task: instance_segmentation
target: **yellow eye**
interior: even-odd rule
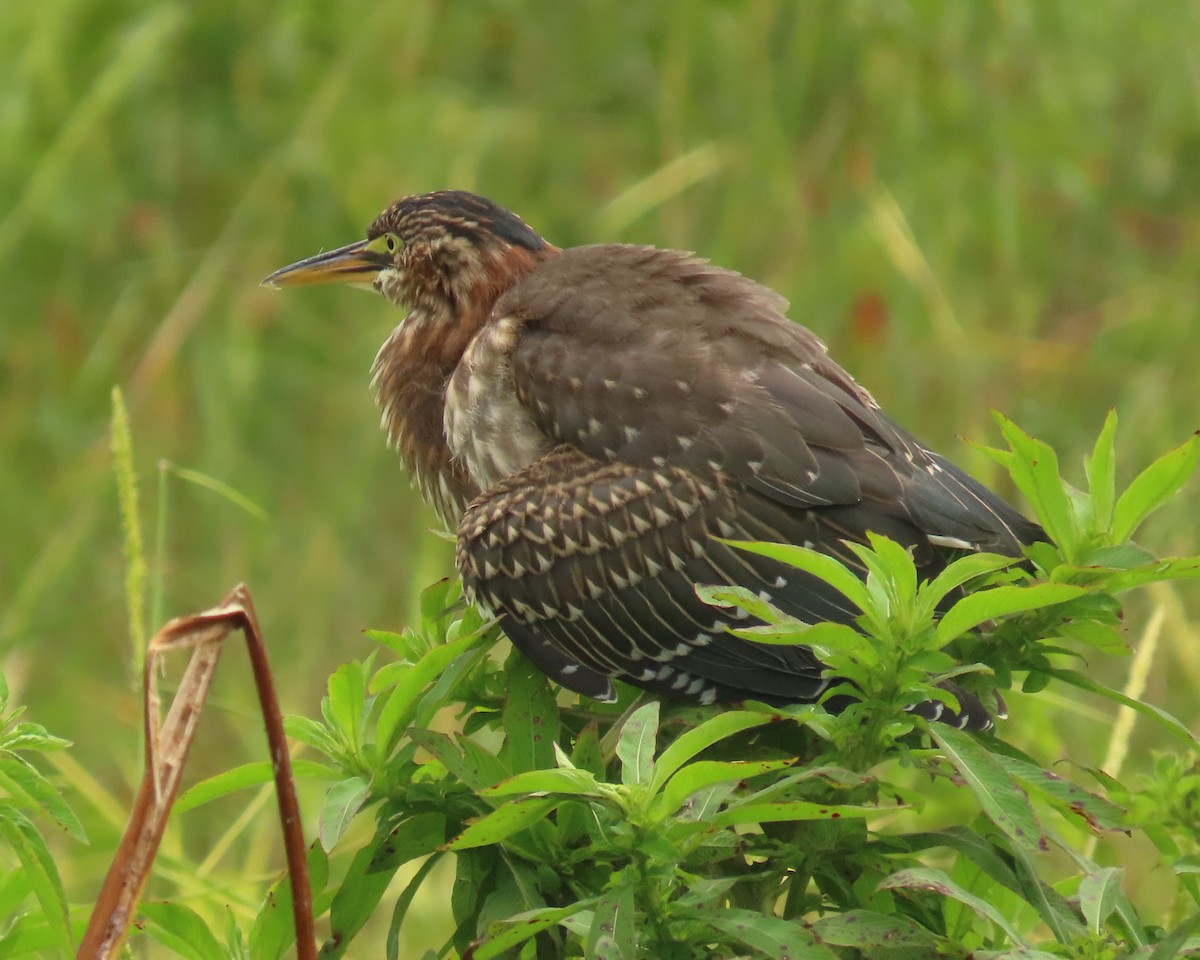
[[[390,257],[395,255],[402,248],[402,242],[398,236],[394,233],[389,232],[376,237],[370,240],[367,245],[367,248],[376,254]]]

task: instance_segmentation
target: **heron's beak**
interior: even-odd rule
[[[386,253],[370,248],[369,241],[364,240],[307,258],[276,270],[262,281],[263,286],[280,287],[340,282],[369,285],[382,270],[392,265],[392,260]]]

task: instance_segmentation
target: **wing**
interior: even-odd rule
[[[931,544],[1019,553],[1022,544],[1038,538],[1041,531],[993,494],[917,442],[882,413],[872,397],[831,359],[816,336],[785,318],[786,302],[754,282],[679,252],[619,245],[572,248],[542,265],[501,299],[495,311],[522,323],[508,362],[516,395],[542,433],[603,462],[618,462],[640,467],[677,466],[699,475],[717,472],[787,508],[855,508],[865,513],[851,528],[902,521]]]
[[[752,698],[776,702],[813,702],[829,686],[819,662],[807,649],[754,644],[724,632],[744,614],[714,609],[697,599],[693,583],[743,586],[806,622],[850,622],[858,614],[839,593],[806,574],[726,546],[715,537],[798,543],[856,562],[843,540],[864,541],[867,530],[885,534],[910,549],[926,575],[940,566],[945,546],[1017,552],[1038,530],[995,496],[919,444],[884,416],[871,397],[829,358],[815,336],[786,319],[781,298],[736,274],[716,269],[684,254],[637,247],[604,246],[569,250],[540,266],[498,301],[495,312],[505,349],[499,362],[489,361],[490,383],[506,378],[527,421],[521,431],[536,433],[555,449],[495,484],[469,506],[459,529],[457,562],[470,594],[497,613],[513,641],[562,685],[594,697],[609,694],[608,677],[704,702]],[[977,727],[986,713],[976,702],[961,719]]]

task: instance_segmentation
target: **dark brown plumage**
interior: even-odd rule
[[[974,549],[1019,555],[1023,545],[1044,536],[1038,527],[893,423],[805,328],[787,320],[785,300],[752,281],[682,252],[613,244],[558,250],[514,215],[475,195],[452,191],[409,197],[394,204],[370,226],[367,240],[283,268],[265,282],[277,284],[346,280],[368,284],[410,312],[381,348],[373,369],[385,427],[426,498],[458,534],[457,563],[469,596],[496,614],[515,645],[558,683],[593,698],[611,698],[613,677],[664,694],[707,702],[755,698],[779,703],[815,701],[830,684],[807,649],[754,644],[723,632],[737,615],[707,606],[695,596],[693,583],[740,584],[803,620],[851,622],[856,613],[838,593],[811,576],[721,544],[714,537],[799,543],[854,562],[841,540],[864,541],[867,530],[885,534],[910,549],[923,576],[932,576],[955,550]],[[965,695],[959,725],[985,727],[988,712]]]

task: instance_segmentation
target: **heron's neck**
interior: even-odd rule
[[[546,249],[535,254],[529,251],[512,249],[479,258],[473,271],[460,271],[454,276],[456,290],[439,290],[431,281],[421,285],[421,290],[406,290],[401,296],[415,307],[383,344],[372,368],[385,430],[427,500],[451,529],[456,528],[467,503],[481,492],[461,462],[453,458],[445,436],[444,417],[446,386],[471,342],[491,317],[492,309],[498,297],[535,268],[539,262],[559,252],[548,244]],[[391,299],[402,291],[383,291]],[[405,279],[412,284],[417,278],[410,273]]]
[[[455,528],[467,503],[479,492],[462,466],[453,460],[444,435],[443,414],[445,388],[467,345],[482,324],[468,325],[431,315],[427,310],[415,309],[391,334],[378,353],[371,371],[385,431],[423,495],[451,530]]]

